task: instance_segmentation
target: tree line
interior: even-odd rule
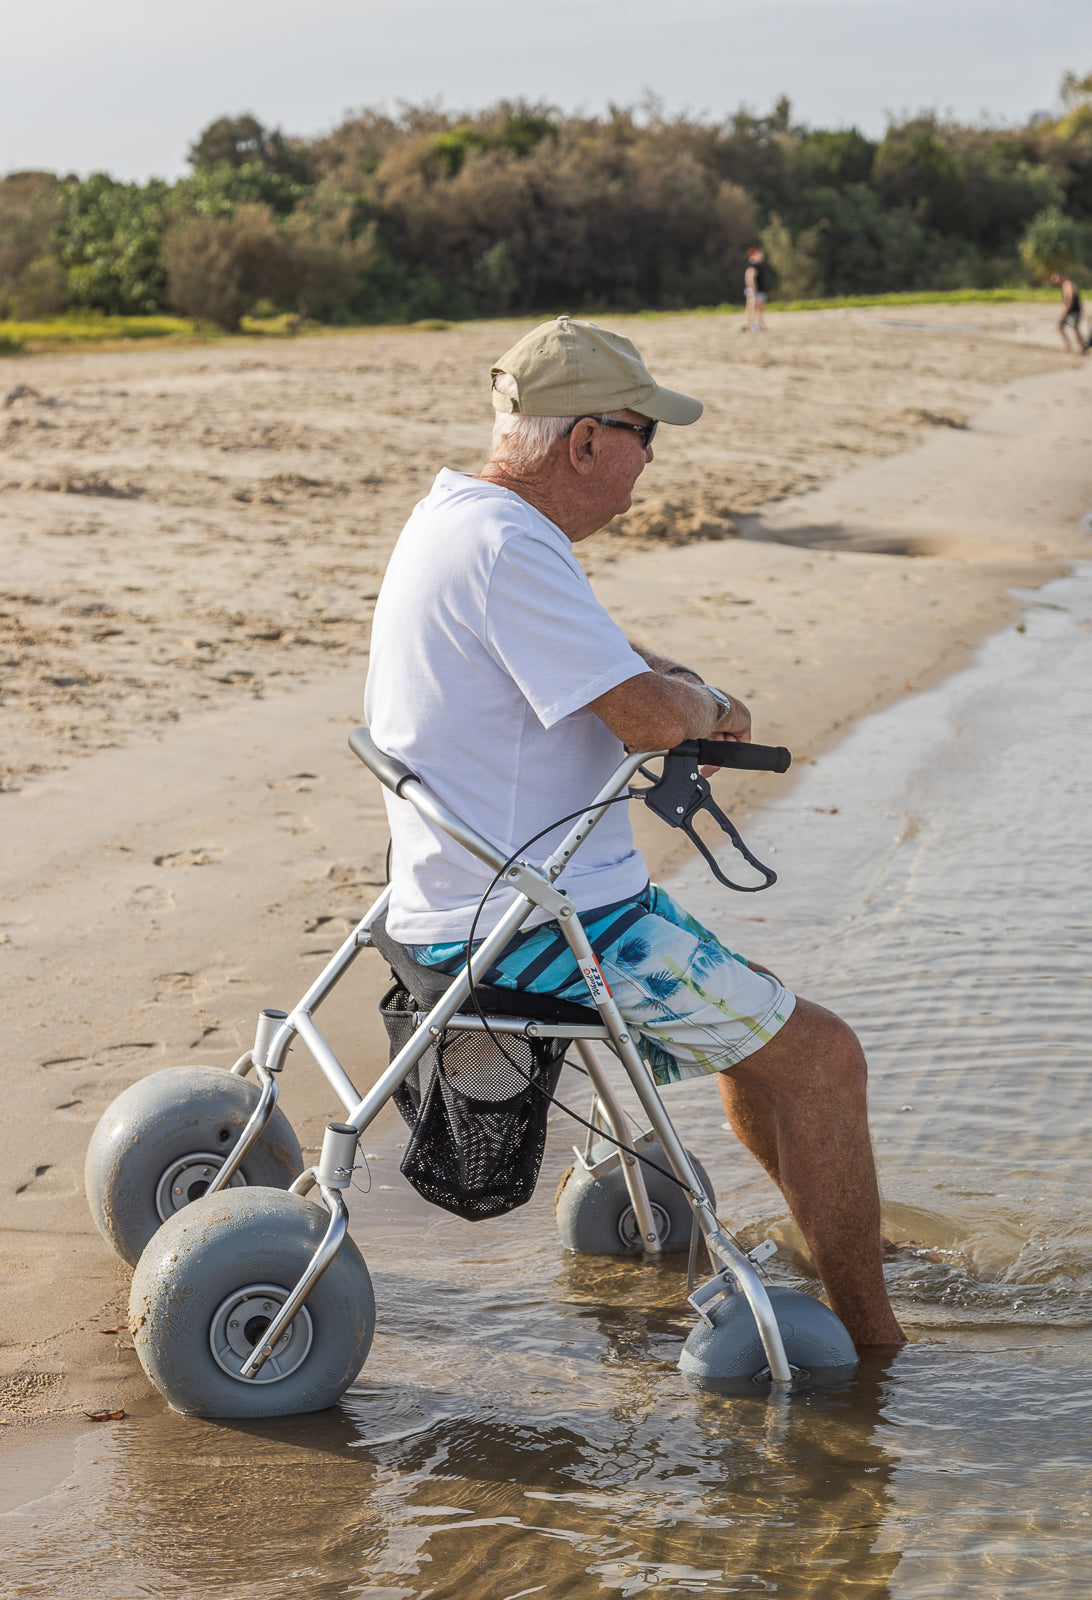
[[[22,171],[0,179],[0,317],[35,319],[78,309],[130,316],[174,311],[234,330],[244,315],[283,312],[333,323],[398,322],[559,310],[682,308],[742,300],[743,254],[756,241],[766,248],[775,293],[787,298],[1014,285],[1092,265],[1092,73],[1063,79],[1060,113],[1018,126],[963,125],[929,113],[890,123],[880,140],[851,129],[816,129],[796,123],[785,98],[766,116],[740,110],[722,122],[667,115],[655,101],[597,116],[565,116],[549,106],[507,101],[473,115],[406,106],[395,115],[365,109],[322,138],[289,138],[249,115],[220,117],[202,132],[189,151],[190,174],[176,182],[123,183],[102,172],[86,178]]]

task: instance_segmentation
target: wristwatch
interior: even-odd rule
[[[703,686],[708,694],[713,698],[718,708],[718,723],[731,714],[733,707],[732,701],[723,691],[707,684]]]

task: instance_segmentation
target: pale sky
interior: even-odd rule
[[[250,111],[268,126],[307,136],[327,131],[354,108],[436,100],[449,109],[478,109],[504,97],[543,100],[567,110],[603,111],[609,103],[631,104],[651,89],[671,112],[687,110],[719,119],[741,106],[766,112],[781,93],[789,94],[797,119],[816,126],[856,126],[880,134],[888,114],[933,108],[969,122],[983,116],[1012,122],[1054,107],[1062,73],[1092,71],[1092,2],[1059,0],[1047,7],[1028,0],[563,0],[191,0],[167,7],[154,0],[115,0],[96,8],[81,0],[37,0],[7,9],[3,31],[5,80],[0,102],[0,170],[108,171],[118,178],[177,177],[186,171],[186,148],[213,117]]]

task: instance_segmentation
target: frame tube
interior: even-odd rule
[[[619,1150],[622,1172],[642,1237],[645,1254],[661,1255],[662,1247],[651,1208],[641,1162],[623,1150]],[[589,1044],[579,1039],[577,1048],[615,1139],[626,1145],[633,1144],[624,1112],[604,1069]]]
[[[205,1191],[206,1195],[217,1193],[228,1185],[271,1118],[278,1096],[278,1088],[275,1078],[263,1064],[256,1064],[255,1069],[261,1085],[259,1100],[233,1148]]]
[[[260,1343],[256,1345],[240,1369],[240,1376],[245,1379],[256,1376],[307,1297],[334,1259],[344,1239],[348,1226],[348,1211],[340,1191],[329,1188],[319,1182],[322,1197],[330,1214],[330,1221],[323,1239],[297,1284],[265,1330]]]

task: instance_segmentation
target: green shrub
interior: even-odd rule
[[[793,151],[793,168],[799,182],[809,184],[843,186],[847,184],[868,182],[872,175],[877,146],[855,128],[834,131],[816,130],[805,134]]]
[[[172,225],[164,244],[170,304],[184,315],[215,324],[227,331],[237,331],[242,316],[267,297],[277,303],[283,285],[286,252],[267,207],[242,206],[231,216],[218,217],[196,216]]]
[[[27,318],[53,314],[64,308],[68,299],[68,280],[56,254],[62,209],[58,182],[50,173],[22,172],[0,179],[0,317]]]
[[[237,116],[224,116],[216,119],[205,128],[188,151],[188,161],[196,172],[223,167],[242,169],[249,166],[259,166],[269,172],[306,184],[312,181],[313,175],[307,153],[299,141],[289,141],[279,129],[268,130],[250,113]]]
[[[484,306],[495,314],[503,314],[508,311],[518,291],[519,279],[507,240],[501,238],[481,255],[475,265],[473,274],[475,287],[479,292]]]
[[[199,169],[173,186],[170,209],[173,221],[188,215],[231,216],[239,206],[247,204],[263,205],[279,216],[288,216],[310,193],[309,186],[292,173],[282,173],[259,162],[250,162],[240,165],[225,163]]]
[[[120,183],[100,172],[83,181],[70,180],[61,185],[63,212],[59,228],[59,258],[68,275],[69,304],[115,315],[153,314],[166,306],[166,270],[161,249],[169,187],[157,179],[144,186]]]
[[[1032,276],[1045,281],[1053,274],[1077,273],[1086,262],[1089,241],[1088,230],[1055,205],[1034,216],[1020,242],[1019,253],[1025,267]]]
[[[802,231],[794,238],[775,211],[760,236],[768,260],[777,278],[779,291],[787,300],[804,299],[821,294],[823,289],[821,270],[816,250],[824,229],[822,221]]]
[[[301,210],[281,225],[266,206],[242,205],[230,216],[193,216],[179,221],[169,230],[165,243],[170,303],[181,313],[234,332],[243,317],[261,308],[267,315],[289,310],[301,318],[343,319],[375,250],[370,233],[353,240],[345,218],[315,216]]]
[[[967,210],[966,182],[949,144],[943,136],[934,117],[919,117],[904,125],[890,127],[876,152],[872,176],[876,191],[885,207],[906,209],[925,227],[941,233],[960,233]]]

